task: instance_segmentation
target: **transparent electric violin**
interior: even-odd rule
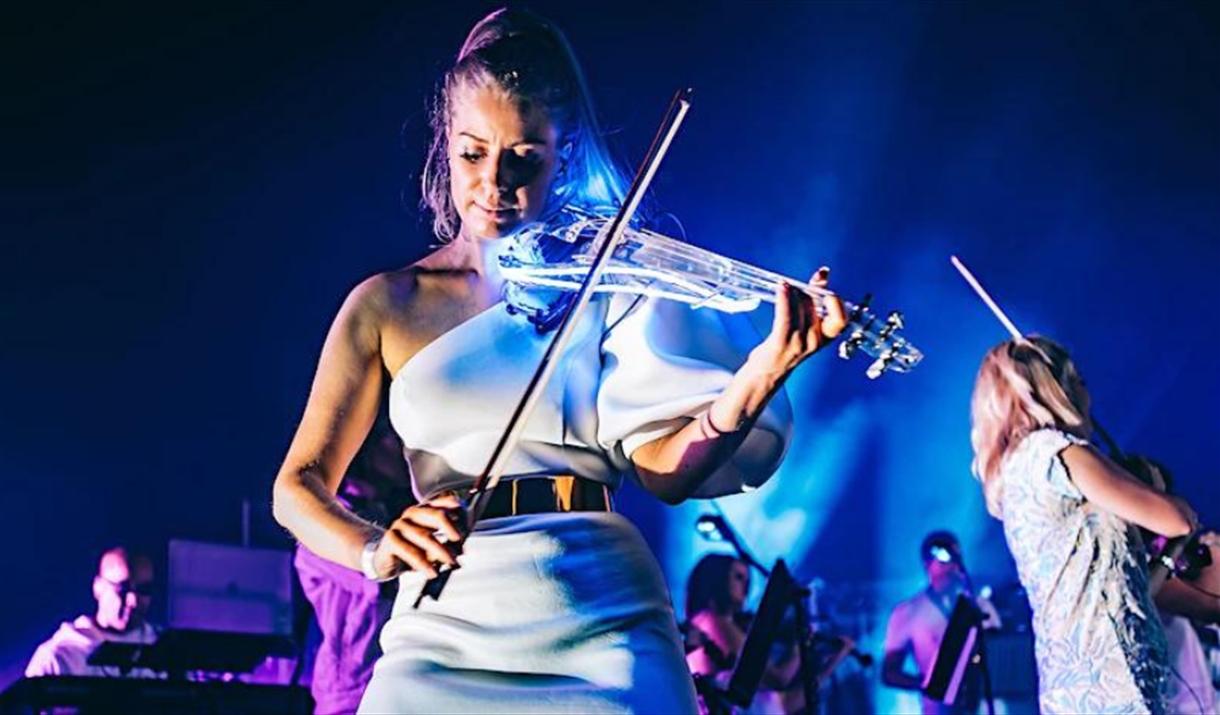
[[[826,310],[819,298],[831,295],[830,291],[747,264],[649,230],[627,227],[593,291],[634,293],[683,302],[698,307],[733,313],[755,310],[762,301],[775,302],[775,285],[785,281],[811,294],[823,316]],[[551,218],[520,230],[500,259],[502,272],[509,285],[507,300],[511,308],[526,314],[541,331],[548,331],[562,315],[573,292],[580,288],[600,247],[606,241],[612,218],[570,206]],[[866,374],[874,379],[888,371],[908,372],[920,362],[923,354],[899,334],[905,325],[901,314],[894,310],[884,320],[871,313],[866,299],[859,304],[843,301],[848,323],[838,349],[845,360],[861,352],[874,358]]]
[[[578,319],[596,292],[623,291],[662,296],[699,306],[731,311],[748,310],[773,297],[774,286],[785,278],[630,225],[643,197],[690,106],[690,88],[677,91],[622,203],[611,217],[569,211],[519,232],[502,260],[510,307],[523,311],[541,332],[555,332],[483,471],[468,490],[464,500],[467,534],[480,519],[489,496],[501,480],[508,458],[520,441],[524,428],[577,325]],[[923,356],[896,333],[903,327],[901,316],[894,312],[883,322],[872,316],[865,302],[861,305],[844,304],[849,322],[839,354],[845,358],[860,350],[876,357],[868,373],[874,378],[888,370],[907,371]],[[415,602],[417,609],[426,598],[438,599],[455,567],[448,567],[426,582]],[[816,297],[831,295],[827,291],[789,280]],[[448,545],[456,553],[461,543]]]

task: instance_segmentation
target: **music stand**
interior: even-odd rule
[[[761,684],[771,647],[779,635],[784,617],[793,600],[793,588],[798,587],[781,559],[773,569],[758,609],[748,632],[736,665],[725,692],[726,699],[741,707],[746,707],[751,703]]]
[[[955,703],[971,662],[977,652],[984,697],[990,715],[995,713],[983,629],[984,615],[971,597],[960,593],[953,609],[934,664],[922,692],[928,697],[951,706]]]
[[[980,628],[980,624],[977,609],[966,596],[959,594],[952,611],[934,663],[923,690],[924,694],[930,698],[948,705],[954,704],[975,650]]]
[[[711,715],[719,715],[731,712],[731,706],[748,707],[756,695],[766,669],[771,648],[780,635],[784,625],[784,619],[789,609],[796,605],[796,627],[799,637],[800,672],[806,700],[806,712],[817,712],[817,683],[814,678],[812,639],[805,600],[809,595],[809,590],[801,586],[794,580],[783,561],[779,560],[773,568],[757,612],[748,632],[739,657],[726,689],[721,691],[706,679],[696,677],[696,687]]]

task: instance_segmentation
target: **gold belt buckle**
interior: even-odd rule
[[[555,497],[557,510],[561,512],[569,512],[573,510],[573,500],[576,484],[576,477],[572,476],[560,476],[553,478],[552,484]]]

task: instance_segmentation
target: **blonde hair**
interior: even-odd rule
[[[434,233],[444,242],[457,236],[460,221],[450,193],[449,131],[456,94],[466,88],[495,87],[522,106],[541,106],[560,132],[559,146],[566,154],[552,189],[553,210],[567,204],[589,209],[616,207],[623,199],[628,182],[625,173],[615,161],[604,140],[582,70],[564,34],[549,21],[527,10],[498,9],[480,21],[470,32],[453,67],[442,78],[430,112],[433,135],[422,176],[422,206],[432,214]]]
[[[1057,343],[1045,337],[1033,336],[1025,339],[1004,341],[991,349],[984,357],[977,376],[971,402],[971,441],[974,452],[972,470],[982,484],[989,513],[1002,519],[999,478],[1004,459],[1027,435],[1041,428],[1054,427],[1087,439],[1090,429],[1079,375],[1066,350]]]

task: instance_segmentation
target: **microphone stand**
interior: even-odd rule
[[[770,578],[771,570],[762,565],[743,544],[721,511],[721,514],[704,516],[700,519],[710,519],[718,535],[733,548],[740,560],[758,571],[765,577]]]
[[[810,715],[817,715],[820,708],[819,684],[813,661],[815,656],[814,644],[815,636],[809,621],[809,601],[812,591],[808,588],[794,584],[793,595],[793,604],[796,608],[796,621],[799,640],[800,675],[804,693],[805,703],[804,712]]]

